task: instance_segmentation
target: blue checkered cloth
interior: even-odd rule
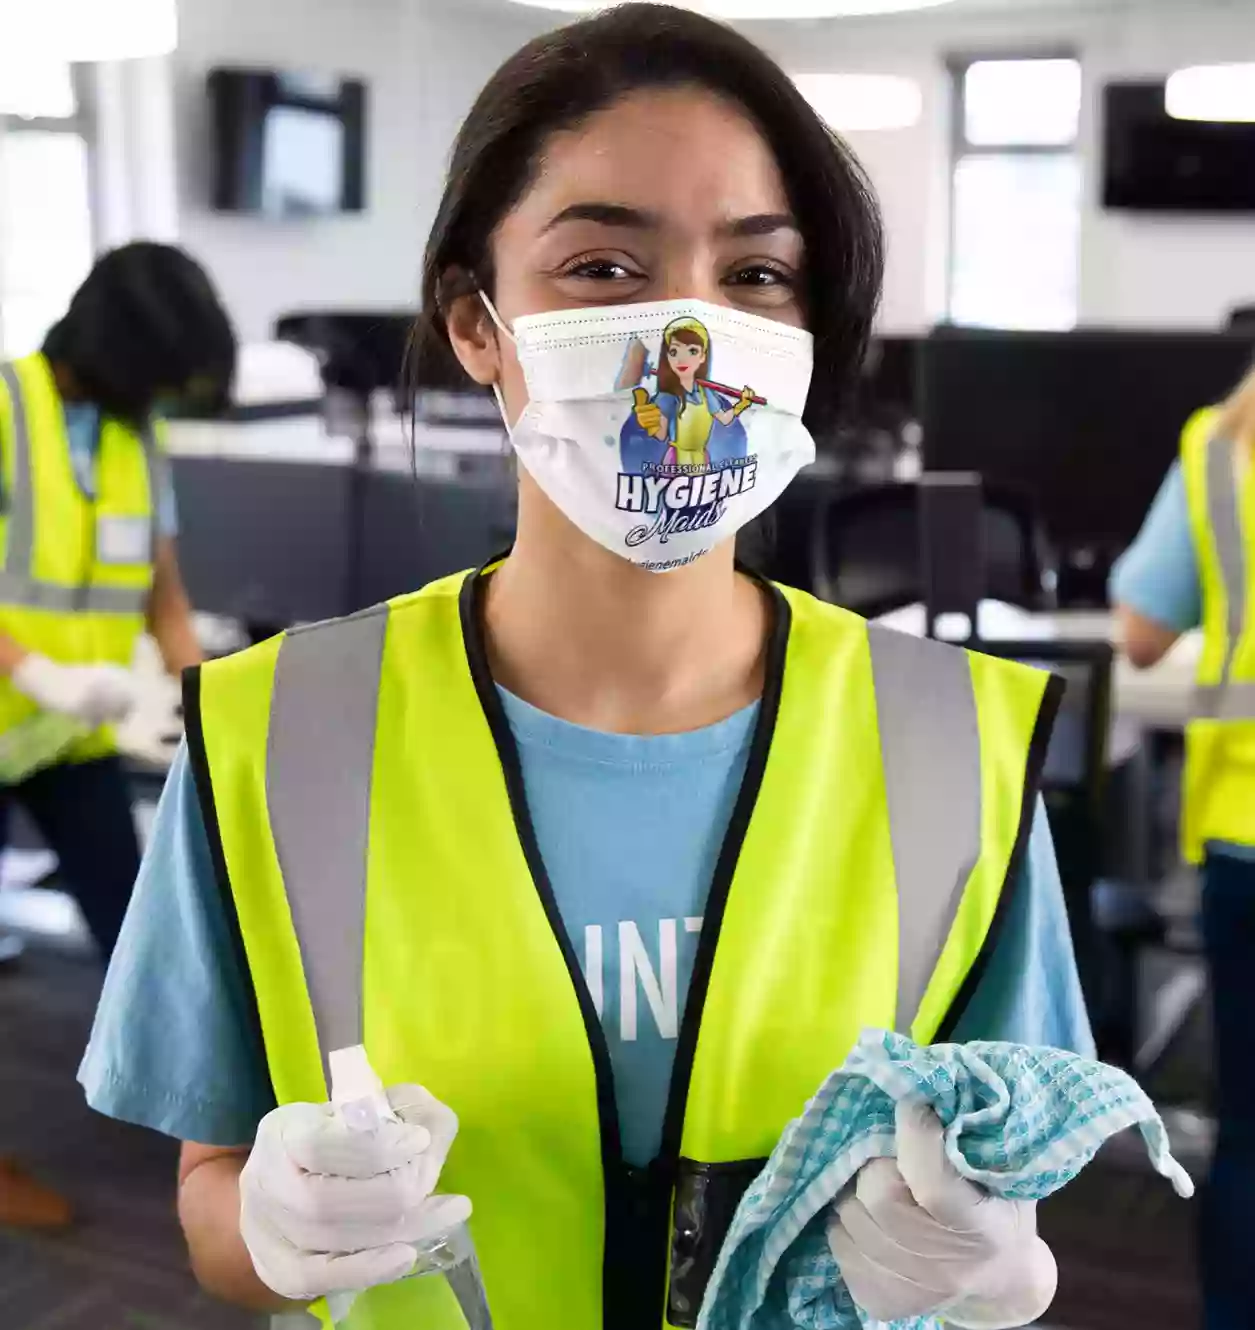
[[[887,1325],[861,1313],[846,1288],[826,1240],[827,1211],[864,1163],[895,1154],[895,1104],[909,1098],[927,1100],[944,1125],[947,1156],[960,1174],[1005,1199],[1041,1200],[1072,1180],[1112,1135],[1138,1125],[1154,1166],[1185,1197],[1194,1191],[1190,1178],[1171,1156],[1164,1125],[1143,1090],[1123,1071],[1058,1050],[999,1043],[974,1043],[923,1048],[897,1033],[865,1032],[842,1069],[828,1078],[801,1118],[789,1125],[766,1167],[744,1196],[718,1261],[698,1320],[698,1330],[881,1330]],[[894,1330],[942,1330],[936,1318],[916,1317],[890,1323]]]

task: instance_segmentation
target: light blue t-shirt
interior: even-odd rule
[[[63,409],[67,432],[71,462],[76,479],[84,494],[91,498],[95,498],[95,462],[99,439],[100,413],[98,406],[88,402],[64,402]],[[160,472],[159,490],[155,497],[157,533],[161,536],[173,538],[177,535],[178,523],[176,500],[169,469],[163,468]]]
[[[1134,542],[1114,565],[1109,586],[1109,600],[1181,634],[1200,626],[1202,617],[1201,581],[1190,523],[1184,474],[1178,460],[1169,471]],[[1208,848],[1245,860],[1255,860],[1255,846],[1216,841]]]
[[[1177,461],[1168,472],[1135,541],[1113,566],[1109,589],[1111,602],[1126,605],[1137,613],[1182,634],[1200,625],[1202,614],[1200,574],[1190,525],[1183,470]]]
[[[519,748],[529,810],[557,903],[607,1032],[627,1161],[643,1166],[657,1153],[677,1033],[687,993],[709,884],[745,768],[757,705],[705,729],[678,735],[638,737],[596,732],[564,722],[503,693],[505,711]],[[249,982],[236,957],[185,752],[179,753],[165,789],[133,899],[108,976],[80,1077],[94,1109],[187,1140],[226,1146],[251,1144],[258,1121],[275,1104],[263,1054],[253,1031]],[[1039,806],[1021,875],[998,944],[955,1037],[1010,1040],[1093,1053],[1048,826]]]

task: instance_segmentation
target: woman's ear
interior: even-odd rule
[[[501,377],[501,361],[496,329],[477,291],[456,296],[445,309],[445,321],[450,344],[461,365],[476,383],[486,386],[499,382]]]

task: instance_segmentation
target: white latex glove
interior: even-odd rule
[[[65,665],[34,653],[25,656],[12,672],[11,679],[17,689],[45,710],[69,716],[93,728],[125,719],[137,703],[137,682],[130,672],[116,665]]]
[[[838,1203],[829,1221],[828,1242],[853,1299],[868,1315],[885,1322],[916,1316],[936,1315],[965,1330],[1008,1330],[1031,1323],[1047,1311],[1056,1292],[1057,1272],[1053,1256],[1036,1232],[1035,1203],[999,1199],[959,1176],[945,1155],[943,1126],[927,1104],[899,1102],[897,1112],[898,1159],[873,1160],[860,1171],[854,1193]]]
[[[416,1246],[443,1234],[470,1217],[471,1203],[465,1196],[431,1196],[457,1131],[456,1115],[419,1086],[389,1088],[386,1095],[400,1122],[382,1121],[375,1132],[352,1131],[331,1104],[290,1104],[266,1115],[241,1176],[241,1233],[260,1280],[279,1295],[299,1301],[391,1283],[409,1273],[417,1258]]]

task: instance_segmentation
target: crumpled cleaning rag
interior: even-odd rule
[[[787,1128],[767,1166],[742,1198],[699,1314],[699,1330],[942,1330],[937,1318],[918,1317],[887,1323],[876,1321],[855,1306],[825,1239],[828,1208],[867,1161],[895,1155],[895,1103],[909,1097],[928,1101],[946,1128],[946,1154],[959,1173],[1002,1198],[1042,1200],[1072,1180],[1112,1135],[1139,1126],[1153,1165],[1184,1197],[1193,1194],[1193,1182],[1171,1155],[1165,1128],[1150,1100],[1128,1073],[1060,1050],[999,1043],[921,1046],[898,1034],[869,1030],[861,1038],[842,1069],[828,1078],[800,1118]]]

